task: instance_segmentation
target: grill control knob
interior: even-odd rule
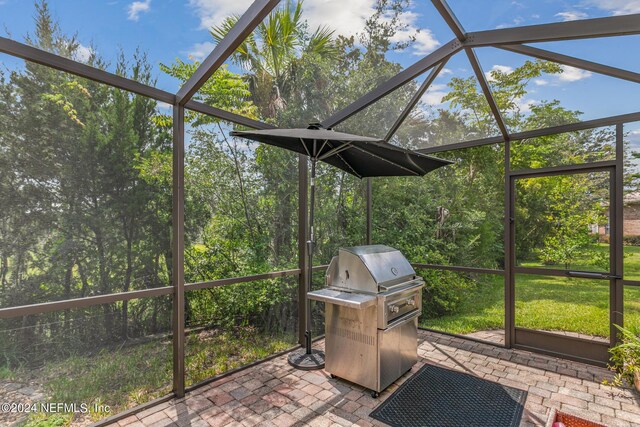
[[[407,305],[410,306],[414,306],[415,304],[415,300],[413,299],[408,299],[406,302]]]
[[[395,305],[393,305],[389,306],[389,308],[390,312],[394,313],[398,313],[399,311],[399,307]]]

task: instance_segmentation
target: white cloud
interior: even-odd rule
[[[253,2],[252,0],[189,0],[189,4],[194,10],[200,21],[200,29],[208,29],[213,26],[218,25],[227,17],[233,15],[240,15],[248,9]]]
[[[197,61],[201,61],[212,52],[215,46],[215,43],[206,41],[208,42],[198,43],[194,44],[190,50],[186,52],[190,58]]]
[[[511,66],[501,65],[495,65],[492,67],[492,71],[493,70],[508,74],[512,72],[513,72],[513,68]]]
[[[446,90],[447,86],[443,84],[432,84],[429,88],[424,96],[423,95],[422,101],[429,105],[434,106],[442,105],[442,98],[448,94]]]
[[[366,21],[375,11],[375,0],[326,0],[322,1],[307,2],[304,5],[304,19],[308,20],[310,27],[314,28],[318,26],[328,26],[339,34],[347,36],[354,35],[363,29]],[[226,17],[233,15],[242,15],[252,3],[252,0],[189,0],[189,4],[200,19],[200,29],[208,29],[213,26],[219,25]]]
[[[138,21],[141,13],[145,13],[149,12],[151,5],[151,0],[144,0],[140,1],[135,1],[128,5],[128,14],[127,19],[134,21]]]
[[[327,26],[334,30],[338,34],[349,36],[355,35],[364,28],[366,20],[375,13],[375,0],[327,0],[323,1],[309,1],[304,4],[304,16],[308,21],[311,28],[319,26]]]
[[[440,45],[440,42],[436,39],[431,31],[427,29],[422,29],[418,31],[415,26],[409,25],[405,30],[399,31],[391,38],[391,42],[400,43],[410,41],[413,36],[415,40],[411,47],[413,55],[425,55],[431,52]]]
[[[536,104],[537,102],[538,101],[531,99],[527,99],[519,98],[515,100],[516,104],[521,113],[530,113],[531,111],[531,106]]]
[[[629,141],[631,146],[634,151],[640,151],[640,128],[630,130],[626,135],[625,139]],[[636,168],[640,165],[640,161],[636,159],[632,160]]]
[[[73,56],[74,56],[74,60],[86,63],[94,53],[94,51],[92,47],[83,45],[84,44],[79,44]]]
[[[524,22],[524,18],[520,16],[516,16],[510,23],[503,23],[496,26],[496,29],[501,29],[519,26],[520,25]]]
[[[620,15],[640,13],[640,0],[586,0],[586,5],[594,6],[599,8],[610,12],[614,15]]]
[[[556,14],[555,16],[560,18],[564,21],[573,21],[587,18],[588,17],[587,13],[576,11],[564,11],[566,12],[561,12]]]
[[[485,77],[488,81],[492,81],[494,80],[491,74],[492,71],[497,71],[504,74],[509,74],[513,72],[513,68],[509,66],[495,64],[491,69],[491,70],[485,72]]]
[[[431,52],[437,48],[440,44],[431,31],[427,29],[423,29],[416,34],[416,40],[412,47],[414,50],[414,54],[419,55],[425,55]]]
[[[167,110],[171,110],[173,107],[173,105],[160,101],[158,101],[156,105],[158,109]]]
[[[542,79],[534,79],[533,81],[535,85],[540,86],[544,86],[549,84],[550,83],[546,80]]]
[[[347,36],[354,36],[363,30],[367,19],[375,13],[376,0],[324,0],[322,1],[309,1],[304,3],[304,11],[303,18],[307,20],[311,29],[322,26],[326,26],[335,31],[336,34]],[[221,23],[225,17],[243,14],[251,4],[253,0],[189,0],[189,4],[193,9],[200,20],[200,29],[207,29]],[[401,14],[399,18],[399,24],[406,27],[394,35],[392,42],[405,42],[416,36],[411,48],[416,55],[424,55],[434,50],[440,43],[428,28],[419,28],[417,24],[420,15],[409,10]]]
[[[635,129],[630,131],[627,135],[627,139],[631,142],[631,144],[637,147],[640,146],[640,129]]]
[[[558,77],[560,81],[568,82],[572,82],[581,80],[589,77],[593,74],[588,71],[572,67],[564,65],[561,65],[562,73]]]

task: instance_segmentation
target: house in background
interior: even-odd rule
[[[623,202],[624,206],[623,213],[623,235],[625,238],[630,237],[640,237],[640,191],[635,191],[625,194]],[[607,224],[600,224],[596,227],[592,227],[592,232],[596,233],[603,237],[606,236],[607,241],[610,234],[609,208],[607,204],[605,213],[607,220]]]

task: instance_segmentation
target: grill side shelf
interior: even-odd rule
[[[323,302],[348,307],[358,309],[364,309],[376,305],[377,296],[355,293],[343,292],[326,288],[320,290],[309,292],[307,295],[309,299]]]

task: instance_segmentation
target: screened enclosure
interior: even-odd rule
[[[324,269],[340,247],[376,243],[400,249],[426,281],[420,327],[510,348],[524,349],[603,366],[618,339],[617,324],[640,332],[640,191],[638,177],[640,13],[632,8],[614,10],[593,6],[581,15],[560,10],[540,12],[539,2],[371,1],[357,12],[340,2],[256,0],[241,10],[208,10],[202,1],[191,4],[208,39],[189,54],[170,44],[163,48],[141,45],[131,55],[110,46],[125,42],[114,32],[103,48],[83,46],[72,25],[57,18],[78,19],[73,2],[37,1],[35,5],[7,6],[1,19],[9,34],[0,38],[0,201],[0,397],[97,403],[82,419],[107,423],[193,390],[225,374],[290,350],[303,343],[309,169],[306,156],[229,136],[231,130],[304,127],[313,122],[335,130],[369,136],[454,162],[424,177],[360,179],[321,163],[317,180],[316,245],[312,290],[324,287]],[[144,2],[129,11],[128,21],[151,19],[157,33],[180,33],[181,29],[167,27],[173,12],[168,4]],[[82,31],[117,25],[99,4],[95,6]],[[312,330],[315,339],[324,334],[324,306],[312,303]],[[349,29],[352,22],[362,22],[358,31]],[[157,64],[152,52],[164,55]],[[33,413],[28,422],[43,418]]]

